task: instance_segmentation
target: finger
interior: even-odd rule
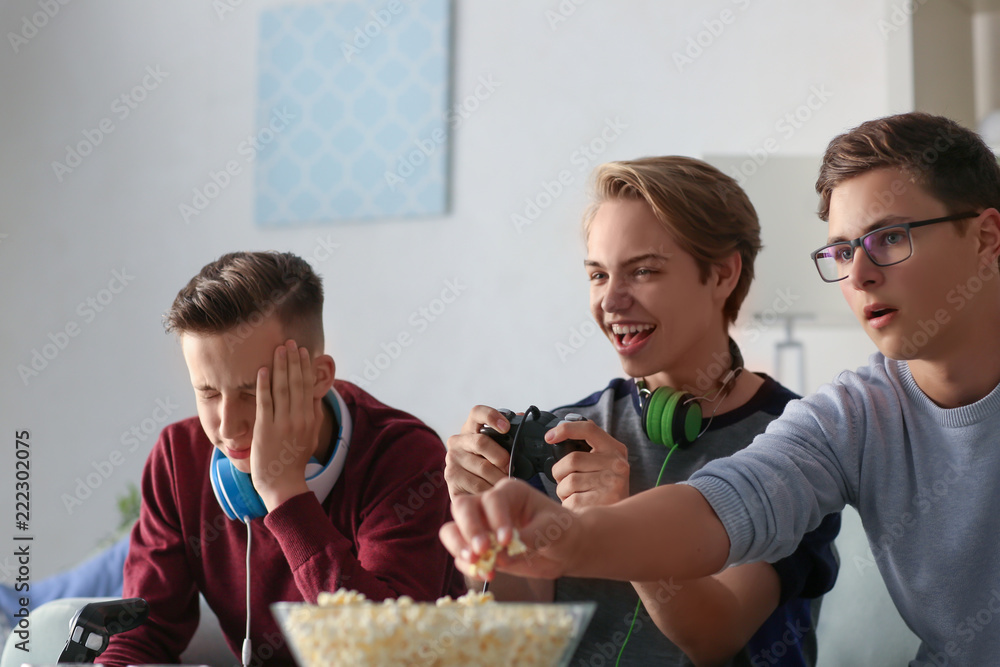
[[[514,520],[514,516],[523,517],[526,506],[524,492],[542,495],[521,480],[516,480],[508,478],[501,481],[490,491],[480,496],[482,500],[482,510],[487,524],[497,537],[497,541],[502,545],[509,544],[513,529],[518,527]]]
[[[449,495],[453,498],[462,495],[474,495],[483,493],[493,488],[493,484],[482,478],[470,474],[466,472],[458,473],[454,473],[445,468],[445,478],[449,491]]]
[[[627,447],[622,443],[614,438],[592,421],[583,421],[579,422],[562,422],[546,433],[545,440],[550,443],[556,443],[568,440],[576,440],[585,441],[591,448],[595,452],[627,453]]]
[[[510,461],[510,453],[488,435],[478,434],[460,434],[448,438],[447,451],[466,452],[480,457],[502,472],[506,476]]]
[[[481,493],[490,489],[496,484],[507,476],[505,471],[497,468],[481,457],[458,450],[449,450],[446,454],[445,479],[453,495],[460,493]]]
[[[587,440],[592,439],[596,440],[606,433],[592,421],[585,421],[569,422],[563,421],[546,433],[546,441],[553,443],[560,442],[567,439]]]
[[[574,472],[582,473],[605,472],[616,475],[625,475],[630,471],[625,457],[615,454],[599,454],[592,452],[571,452],[557,461],[552,468],[552,474],[557,482],[562,478]]]
[[[471,552],[471,548],[468,542],[464,538],[456,523],[454,521],[444,524],[439,531],[439,538],[444,546],[455,559],[455,565],[460,571],[464,573],[472,571]]]
[[[315,370],[312,361],[310,351],[304,347],[299,348],[302,373],[302,385],[306,396],[310,397],[316,381]]]
[[[506,479],[499,484],[493,490],[481,496],[488,524],[494,527],[498,542],[504,545],[509,544],[513,530],[517,528],[523,543],[530,549],[538,550],[540,544],[550,544],[553,538],[544,534],[552,532],[552,525],[558,525],[560,535],[565,531],[572,513],[565,509],[561,505],[522,480]]]
[[[501,433],[506,433],[509,429],[509,423],[502,413],[495,409],[488,406],[480,405],[476,405],[470,412],[465,423],[462,428],[462,433],[478,434],[483,426],[489,426]]]
[[[271,390],[274,409],[274,421],[278,423],[283,422],[288,413],[289,400],[288,389],[288,372],[287,347],[283,344],[275,348],[271,385]]]
[[[256,379],[256,415],[255,426],[265,427],[270,424],[273,419],[273,405],[271,393],[268,369],[262,366],[258,371]]]
[[[600,489],[602,481],[600,473],[592,472],[574,472],[560,479],[556,487],[557,494],[562,501],[574,494],[584,493]]]
[[[556,489],[558,497],[565,502],[572,499],[577,501],[576,505],[566,505],[572,510],[584,505],[610,505],[629,497],[628,478],[605,470],[600,472],[573,473],[560,480]]]
[[[312,368],[308,350],[303,347],[298,348],[301,373],[300,387],[302,392],[300,413],[303,419],[303,428],[307,436],[311,436],[313,428],[320,424],[316,420],[316,400],[313,395],[314,383],[312,375]]]
[[[460,555],[466,560],[473,561],[487,549],[490,544],[489,535],[491,531],[482,511],[482,499],[486,496],[485,495],[467,495],[455,497],[452,502],[451,509],[455,524],[467,546]]]
[[[526,485],[527,492],[523,498],[523,507],[518,510],[511,508],[517,513],[518,528],[521,539],[529,551],[538,552],[555,545],[569,531],[573,529],[577,516],[566,507]]]
[[[304,426],[305,407],[311,412],[311,406],[307,406],[303,401],[302,358],[299,349],[293,340],[288,340],[286,344],[287,370],[287,377],[289,400],[289,412],[293,433],[298,433]]]
[[[562,507],[577,512],[588,507],[605,506],[610,503],[602,500],[601,495],[593,491],[587,492],[579,492],[562,499]]]

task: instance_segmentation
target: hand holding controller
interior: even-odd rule
[[[579,451],[586,452],[591,450],[590,446],[583,440],[565,440],[559,443],[551,444],[545,441],[545,434],[560,423],[586,421],[584,417],[571,413],[562,418],[548,412],[542,412],[533,406],[523,415],[517,415],[508,410],[499,410],[509,422],[510,428],[507,433],[500,433],[489,426],[483,426],[479,432],[489,436],[511,454],[511,477],[527,480],[542,472],[551,481],[556,482],[552,474],[552,466],[569,453]]]

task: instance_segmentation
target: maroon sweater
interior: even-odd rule
[[[267,605],[277,601],[316,601],[318,593],[343,587],[360,591],[374,601],[406,594],[422,602],[463,591],[451,558],[438,540],[438,529],[448,518],[449,498],[443,476],[445,449],[439,437],[417,418],[384,405],[353,384],[337,381],[334,386],[344,399],[353,419],[353,432],[343,472],[322,506],[311,491],[295,496],[264,517],[252,520],[251,571],[251,635],[254,665],[293,665],[291,654]],[[165,428],[149,457],[142,476],[142,506],[124,569],[124,597],[144,597],[150,605],[149,621],[137,629],[114,636],[99,661],[110,667],[147,663],[176,662],[195,631],[199,618],[199,591],[217,615],[230,648],[239,656],[246,624],[246,524],[226,518],[213,493],[209,479],[209,462],[213,447],[195,416]]]

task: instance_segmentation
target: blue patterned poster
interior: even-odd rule
[[[275,225],[313,221],[439,215],[447,210],[449,140],[447,118],[450,36],[450,0],[345,0],[320,4],[288,5],[262,11],[260,23],[255,190],[255,218],[260,225]]]

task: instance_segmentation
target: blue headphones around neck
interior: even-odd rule
[[[249,474],[238,471],[218,447],[213,447],[210,463],[210,479],[213,491],[220,505],[228,518],[240,521],[266,516],[267,510],[261,498],[254,488]],[[343,398],[332,387],[322,400],[333,412],[339,428],[333,450],[325,467],[313,457],[306,467],[305,474],[308,487],[322,504],[332,490],[343,469],[350,442],[352,427],[351,417]]]

